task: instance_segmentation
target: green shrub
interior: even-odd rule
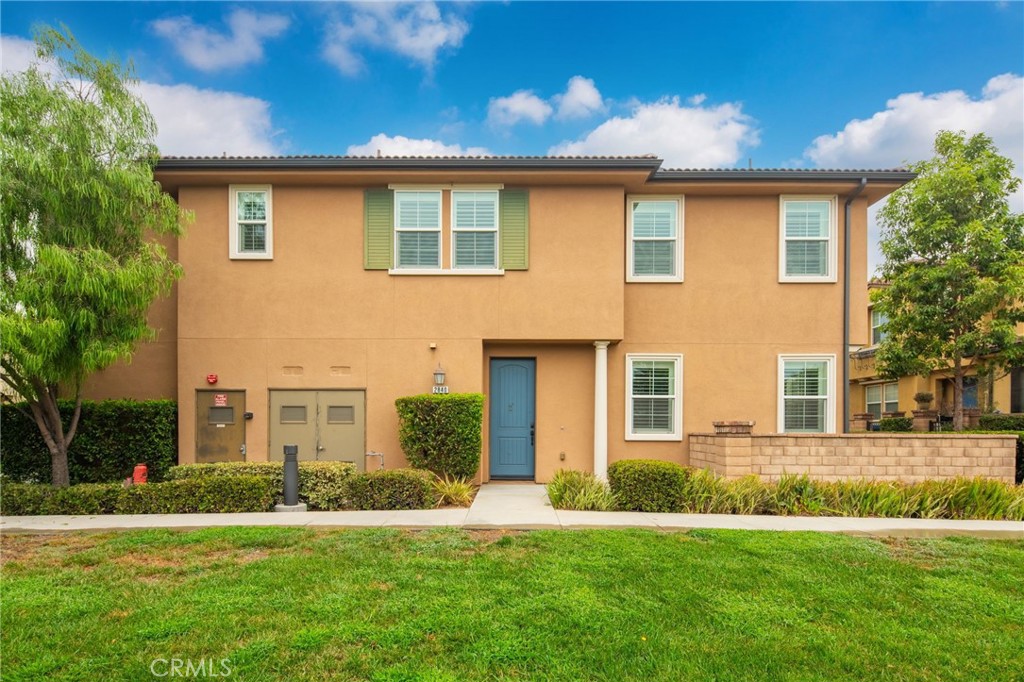
[[[49,513],[44,510],[49,499],[57,488],[47,485],[24,483],[5,483],[0,486],[0,515],[22,516],[39,515]]]
[[[547,493],[553,507],[559,509],[583,511],[610,511],[616,509],[617,505],[616,498],[607,483],[598,479],[592,473],[569,470],[558,470],[547,485]]]
[[[913,419],[908,417],[887,417],[879,420],[879,430],[883,432],[908,432],[912,431]]]
[[[132,475],[135,466],[140,463],[148,464],[149,480],[156,482],[164,479],[169,468],[177,463],[177,404],[169,400],[139,401],[123,400],[83,401],[79,425],[68,452],[70,483],[104,483],[119,482]],[[51,479],[51,457],[34,421],[17,408],[28,409],[25,404],[0,406],[0,467],[5,477],[15,482],[48,483]],[[60,401],[59,406],[67,429],[75,405],[70,401]]]
[[[683,494],[687,479],[687,469],[675,463],[657,460],[629,459],[615,462],[609,466],[608,475],[611,491],[615,496],[621,509],[631,511],[654,512],[683,512]]]
[[[470,480],[463,478],[451,478],[447,477],[436,477],[433,482],[434,492],[438,499],[437,506],[445,506],[468,507],[472,504],[476,488]]]
[[[1024,414],[982,414],[979,418],[979,426],[981,431],[1009,431],[1020,432],[1024,431]]]
[[[44,484],[5,484],[0,491],[0,511],[5,515],[40,515],[182,513],[268,512],[272,507],[273,495],[268,479],[256,476],[233,476],[185,479],[125,487],[121,484],[82,484],[59,488]]]
[[[400,445],[412,467],[431,470],[440,476],[472,478],[479,468],[481,451],[481,436],[484,396],[480,394],[456,394],[440,395],[427,394],[400,398],[395,401],[400,423],[399,432]]]
[[[137,485],[126,487],[115,511],[122,514],[239,513],[271,511],[275,495],[267,477],[251,476],[227,476],[176,480],[153,484]]]
[[[348,484],[350,505],[355,509],[370,510],[428,509],[436,506],[437,500],[433,484],[434,476],[428,472],[411,469],[392,469],[356,474],[350,478]]]
[[[348,505],[348,481],[356,470],[355,465],[350,462],[316,461],[301,461],[299,465],[299,500],[307,504],[311,511],[331,511],[345,509]],[[275,503],[283,503],[283,462],[228,462],[223,463],[180,465],[172,468],[167,474],[172,480],[203,479],[225,476],[258,476],[268,480],[275,496]]]

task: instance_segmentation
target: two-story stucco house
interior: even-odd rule
[[[848,350],[869,344],[866,305],[867,207],[914,177],[906,171],[756,170],[667,170],[656,157],[623,157],[355,158],[351,157],[165,158],[157,164],[157,180],[195,218],[183,238],[168,246],[185,270],[172,297],[157,304],[151,314],[160,339],[140,349],[132,365],[112,368],[91,380],[91,397],[170,397],[179,400],[180,462],[281,459],[283,443],[299,443],[301,459],[344,459],[363,467],[365,451],[381,452],[388,468],[403,465],[394,399],[431,390],[483,393],[487,397],[481,480],[508,478],[547,481],[559,467],[604,472],[610,460],[645,457],[688,463],[687,433],[710,431],[715,420],[754,420],[760,432],[840,432],[845,427]]]

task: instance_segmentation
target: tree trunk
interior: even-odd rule
[[[35,385],[37,398],[28,402],[34,419],[51,456],[51,482],[53,486],[66,487],[70,485],[68,461],[68,448],[76,432],[80,416],[82,399],[80,394],[76,396],[76,401],[69,428],[65,434],[57,403],[58,392],[56,386],[47,386],[39,384]]]
[[[958,355],[954,357],[954,394],[953,398],[954,402],[953,425],[954,431],[959,432],[963,430],[963,423],[964,419],[963,408],[963,393],[964,371],[961,357]]]

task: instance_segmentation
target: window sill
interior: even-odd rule
[[[435,268],[431,269],[415,268],[396,268],[387,270],[390,275],[414,276],[497,276],[505,275],[504,269],[472,269],[468,268],[446,269]]]
[[[837,283],[837,277],[833,276],[819,277],[784,277],[779,277],[779,283]]]
[[[679,434],[639,434],[627,433],[625,439],[627,441],[645,441],[668,442],[682,442],[682,436]]]
[[[627,275],[626,282],[629,283],[682,283],[684,280],[682,276],[649,276]]]
[[[230,256],[230,260],[237,260],[242,261],[249,260],[266,261],[273,260],[273,255],[266,253],[232,253]]]

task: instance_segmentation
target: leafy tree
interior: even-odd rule
[[[934,143],[935,157],[910,166],[919,177],[892,194],[880,213],[882,232],[881,249],[886,261],[880,271],[889,285],[873,293],[876,308],[887,314],[886,337],[875,358],[883,376],[924,375],[937,370],[950,372],[954,381],[954,430],[963,429],[963,383],[966,369],[974,363],[987,371],[1024,361],[1024,345],[1019,340],[1017,325],[1024,321],[1024,215],[1011,213],[1007,198],[1020,186],[1021,180],[1013,176],[1013,162],[999,154],[990,138],[980,133],[967,139],[964,132],[939,131]]]
[[[75,435],[81,410],[81,391],[85,376],[131,356],[138,342],[156,335],[147,325],[147,311],[157,296],[167,292],[181,271],[151,235],[180,235],[181,213],[172,199],[161,191],[151,172],[159,154],[153,142],[157,127],[146,105],[130,90],[134,82],[131,66],[97,60],[82,49],[69,31],[43,27],[35,32],[38,62],[23,72],[3,75],[0,85],[0,224],[3,228],[0,246],[0,362],[3,382],[23,397],[51,455],[53,484],[68,486],[67,449]],[[75,399],[72,414],[62,417],[57,400],[62,389]]]

